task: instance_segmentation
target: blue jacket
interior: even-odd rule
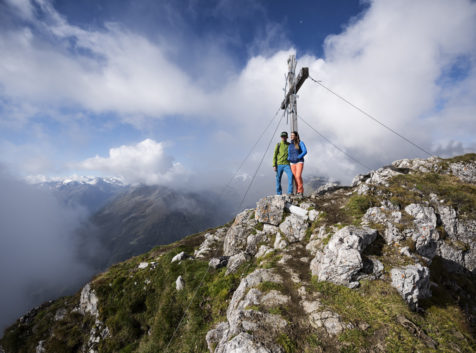
[[[307,150],[305,144],[301,141],[300,141],[298,150],[295,146],[293,142],[290,143],[288,147],[288,161],[291,163],[295,163],[304,162],[304,158],[303,157],[307,154]]]

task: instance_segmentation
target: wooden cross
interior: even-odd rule
[[[303,67],[298,75],[295,79],[295,71],[297,62],[294,53],[288,59],[288,68],[287,83],[289,88],[284,99],[281,104],[281,109],[287,109],[289,115],[290,113],[292,118],[291,123],[291,131],[298,131],[297,118],[297,104],[296,95],[299,90],[304,82],[309,76],[309,70],[307,67]]]

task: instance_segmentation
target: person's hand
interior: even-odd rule
[[[273,170],[276,172],[277,171],[277,167],[275,166],[273,166]]]

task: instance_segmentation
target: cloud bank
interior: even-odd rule
[[[83,170],[99,172],[105,175],[109,175],[116,176],[122,179],[124,183],[131,184],[144,184],[151,185],[155,184],[170,185],[174,183],[183,182],[188,177],[189,173],[181,164],[165,153],[164,144],[150,139],[147,139],[135,145],[125,145],[115,148],[110,148],[108,157],[103,157],[97,156],[85,160],[77,165],[76,167]]]
[[[92,275],[93,270],[77,259],[78,242],[71,236],[84,219],[85,213],[79,210],[66,207],[50,194],[19,181],[6,174],[0,165],[0,287],[0,333],[21,314],[49,299],[68,294],[75,290]]]

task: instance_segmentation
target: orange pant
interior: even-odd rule
[[[304,163],[298,163],[294,164],[291,164],[291,169],[297,184],[297,192],[299,193],[303,193],[303,185],[302,174]]]

